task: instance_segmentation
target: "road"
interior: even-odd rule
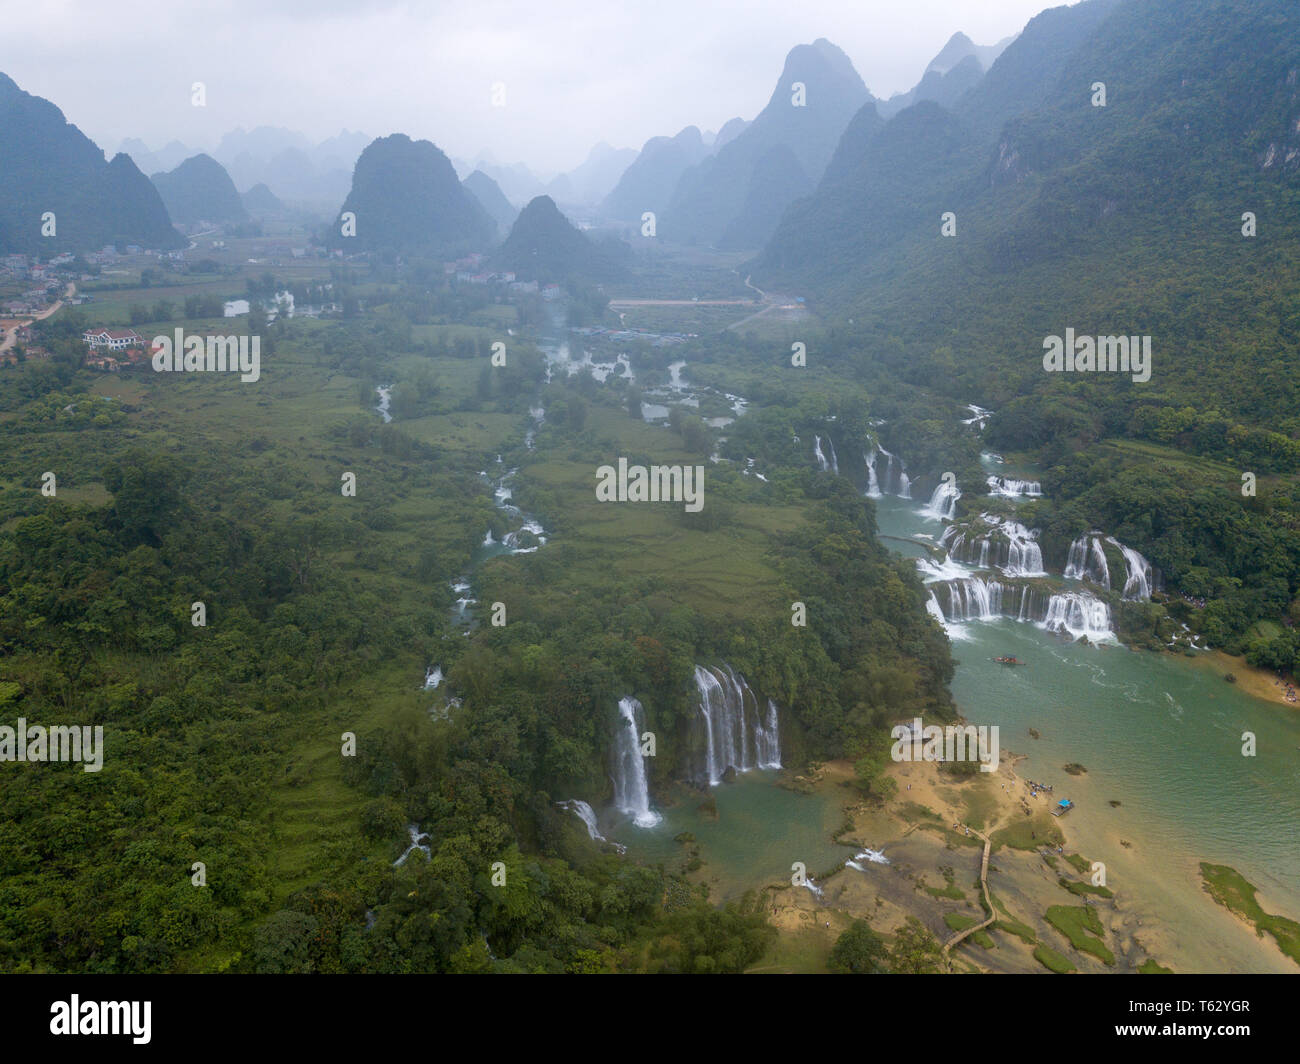
[[[4,338],[0,345],[0,354],[5,353],[15,345],[17,331],[21,328],[27,327],[36,321],[42,320],[52,315],[62,307],[65,300],[72,298],[76,291],[74,282],[68,282],[64,297],[29,320],[18,322],[6,331]]]

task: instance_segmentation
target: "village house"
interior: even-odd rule
[[[95,328],[86,331],[83,335],[83,340],[93,349],[103,349],[119,351],[145,344],[143,338],[133,330]]]

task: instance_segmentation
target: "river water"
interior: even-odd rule
[[[958,664],[950,687],[960,712],[973,723],[1000,726],[1002,747],[1029,756],[1016,770],[1022,776],[1054,785],[1055,796],[1073,798],[1078,808],[1070,814],[1072,826],[1080,819],[1105,820],[1106,830],[1090,836],[1141,839],[1163,854],[1232,865],[1270,897],[1300,908],[1300,840],[1295,827],[1300,814],[1300,715],[1286,706],[1254,698],[1228,683],[1206,659],[1069,642],[1030,623],[1004,618],[964,623],[952,649]],[[923,520],[912,501],[887,497],[877,500],[879,532],[887,537],[936,536],[936,524]],[[1256,735],[1257,756],[1242,757],[1243,731]],[[920,557],[922,549],[889,538],[890,549]],[[1074,778],[1062,770],[1069,761],[1081,763],[1088,773]],[[1010,669],[992,660],[1011,655],[1028,664]]]

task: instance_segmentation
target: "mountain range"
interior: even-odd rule
[[[22,91],[7,75],[0,76],[0,251],[45,254],[53,251],[97,249],[105,244],[133,244],[170,250],[183,244],[156,189],[128,156],[120,153],[107,163],[102,150],[66,119],[55,104]],[[44,234],[52,222],[53,235]]]

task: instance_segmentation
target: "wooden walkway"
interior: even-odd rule
[[[951,950],[965,939],[977,932],[986,928],[995,922],[996,916],[991,900],[987,884],[988,867],[991,845],[989,837],[983,833],[973,829],[969,829],[984,842],[981,864],[980,881],[986,907],[989,915],[983,922],[958,932],[943,945],[943,952],[946,956]]]

